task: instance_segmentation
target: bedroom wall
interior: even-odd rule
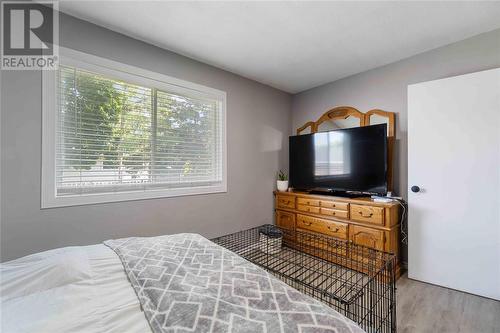
[[[346,105],[353,106],[363,112],[376,108],[396,112],[396,135],[397,139],[394,162],[395,170],[394,180],[396,194],[406,197],[408,185],[407,180],[407,86],[411,84],[494,68],[500,67],[500,29],[499,29],[430,51],[381,67],[326,84],[295,95],[292,100],[292,132],[309,120],[315,120],[326,111],[336,106]],[[480,112],[480,110],[471,110],[471,112]],[[432,161],[423,161],[424,164]]]
[[[159,48],[63,14],[60,23],[61,44],[67,47],[219,89],[227,92],[228,192],[223,194],[215,194],[47,209],[40,210],[41,126],[41,73],[37,71],[3,71],[1,75],[1,262],[35,252],[63,246],[94,244],[110,238],[157,235],[180,232],[195,232],[211,237],[255,226],[273,221],[273,194],[276,170],[287,167],[287,143],[291,125],[290,120],[291,98],[289,94]]]

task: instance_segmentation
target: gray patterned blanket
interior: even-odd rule
[[[196,234],[177,234],[147,238],[129,238],[105,241],[104,244],[114,250],[120,258],[130,281],[138,296],[140,303],[154,333],[176,332],[279,332],[283,333],[298,332],[308,333],[345,332],[363,332],[357,325],[334,310],[285,284],[265,271],[234,253]]]

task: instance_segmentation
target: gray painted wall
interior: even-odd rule
[[[40,251],[63,246],[93,244],[110,238],[157,235],[179,232],[197,232],[209,237],[223,234],[266,223],[273,223],[273,192],[276,172],[279,168],[286,168],[288,150],[287,145],[290,126],[291,96],[272,88],[88,23],[62,14],[60,28],[62,45],[71,48],[226,91],[227,95],[228,191],[224,194],[217,194],[146,200],[40,210],[41,126],[41,73],[32,71],[3,71],[1,77],[1,259],[3,261]]]
[[[346,78],[294,95],[292,102],[292,132],[309,120],[315,120],[326,111],[336,106],[346,105],[355,107],[364,112],[377,108],[397,113],[396,126],[396,135],[397,139],[395,155],[395,192],[406,197],[407,191],[407,86],[411,84],[494,68],[500,67],[500,29],[423,53],[404,60]],[[480,113],[480,109],[470,111]],[[422,163],[432,163],[430,160]]]

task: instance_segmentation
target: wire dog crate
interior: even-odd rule
[[[365,247],[324,235],[302,231],[294,231],[271,225],[265,225],[212,239],[212,241],[232,251],[253,263],[265,269],[286,283],[308,295],[313,297],[330,306],[355,322],[368,333],[396,332],[395,259],[394,255]]]

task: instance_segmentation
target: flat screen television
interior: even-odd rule
[[[355,194],[387,195],[387,124],[376,125],[293,136],[289,137],[289,162],[290,186],[295,189],[326,192],[342,195]]]

